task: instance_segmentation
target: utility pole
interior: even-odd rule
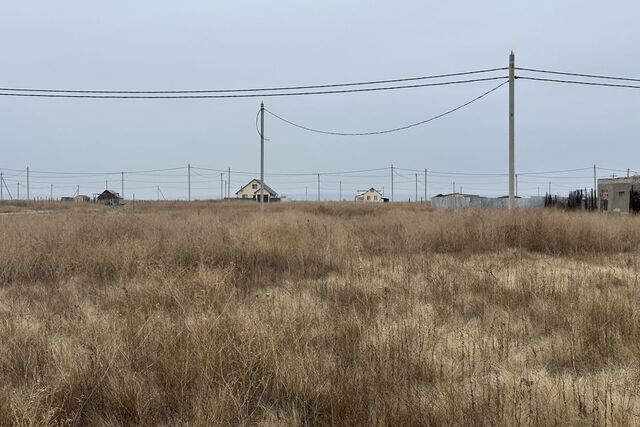
[[[0,172],[0,201],[4,200],[3,199],[3,185],[4,183],[3,178],[3,174],[4,173]]]
[[[518,176],[519,175],[515,174],[515,195],[517,198],[518,194]]]
[[[159,203],[160,192],[160,188],[161,187],[157,186],[157,200]]]
[[[425,205],[427,202],[427,170],[425,167],[424,174],[424,195]]]
[[[551,180],[548,185],[548,191],[550,197],[551,195]]]
[[[339,181],[339,201],[342,201],[342,183],[343,182]]]
[[[108,180],[105,180],[105,190],[108,190]]]
[[[320,175],[318,172],[317,177],[317,196],[319,202],[321,200],[320,191]]]
[[[124,172],[121,172],[121,198],[123,201],[125,197],[124,188]]]
[[[20,183],[18,180],[17,185],[17,200],[20,200]]]
[[[53,201],[53,184],[50,184],[50,201]]]
[[[308,201],[308,186],[305,186],[305,201]]]
[[[191,167],[189,163],[188,166],[188,201],[191,201]]]
[[[598,209],[599,197],[597,194],[597,169],[595,163],[593,168],[594,188],[594,192],[596,200],[596,209]]]
[[[453,190],[452,190],[454,194],[456,192],[455,187],[455,181],[453,181],[452,186]]]
[[[627,179],[630,175],[630,170],[628,167],[627,172]]]
[[[514,110],[515,110],[515,56],[512,50],[509,59],[509,209],[513,208],[515,204],[514,188],[515,174],[515,159],[514,155],[515,135]]]
[[[228,168],[227,179],[227,198],[230,198],[231,178],[230,175],[230,167]]]
[[[220,173],[220,199],[223,200],[224,198],[223,181],[224,183],[224,173]]]
[[[29,169],[28,165],[26,169],[27,187],[27,200],[31,199],[30,198],[30,184]]]
[[[79,189],[79,185],[77,185],[77,193],[76,191],[77,194],[75,195],[79,195],[80,193]]]
[[[418,196],[418,175],[419,174],[415,173],[415,202],[417,202]]]
[[[264,109],[264,104],[265,103],[261,102],[260,113],[260,205],[261,211],[264,211]]]
[[[394,199],[394,167],[392,163],[391,165],[391,200],[393,203]]]

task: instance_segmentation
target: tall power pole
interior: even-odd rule
[[[515,56],[512,50],[509,59],[509,209],[512,209],[515,205],[515,193],[514,195],[515,187],[515,163],[514,159],[515,131],[514,115],[515,103]]]
[[[342,201],[342,183],[343,182],[339,181],[339,201]]]
[[[597,174],[596,170],[597,170],[596,166],[594,163],[593,170],[593,178],[594,192],[596,200],[596,208],[600,207],[598,206],[599,196],[597,192],[598,191],[597,186]]]
[[[188,201],[191,201],[191,167],[189,163],[188,166]]]
[[[265,103],[261,102],[260,113],[260,206],[262,212],[264,209],[264,104]]]
[[[223,200],[224,200],[224,189],[223,185],[224,181],[224,173],[221,173],[220,176],[220,199]]]
[[[27,188],[27,200],[31,199],[30,198],[30,186],[29,167],[27,167],[26,170]]]
[[[418,188],[418,175],[419,174],[415,173],[415,202],[417,202]]]
[[[17,185],[17,200],[20,200],[20,183],[18,180]]]
[[[231,180],[230,177],[230,167],[228,168],[227,179],[227,198],[230,198]]]
[[[394,167],[392,163],[391,165],[391,200],[393,203],[394,199]]]
[[[425,205],[427,202],[427,170],[425,167],[424,174],[424,197]]]
[[[4,183],[3,178],[3,174],[4,173],[0,172],[0,201],[4,200],[3,199],[3,185]]]
[[[50,184],[50,201],[53,201],[53,184]]]
[[[305,201],[308,201],[308,186],[305,186]]]

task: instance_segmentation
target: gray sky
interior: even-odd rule
[[[638,57],[640,4],[636,2],[556,1],[532,2],[482,1],[433,2],[417,1],[385,2],[359,0],[291,1],[109,1],[4,1],[0,3],[0,36],[2,51],[0,86],[77,89],[211,89],[325,83],[406,77],[506,66],[510,49],[515,51],[517,66],[640,77],[640,61]],[[259,170],[259,156],[255,117],[261,100],[76,100],[0,97],[0,168],[74,172],[140,170],[196,165],[214,169]],[[507,173],[507,90],[506,86],[481,101],[442,119],[404,132],[379,136],[350,138],[316,135],[293,128],[267,116],[267,172],[307,173],[382,168],[393,164],[403,168],[476,173]],[[519,80],[516,89],[516,170],[521,172],[581,168],[596,164],[605,168],[640,169],[639,123],[640,90],[581,87]],[[498,82],[485,82],[466,85],[361,94],[265,99],[268,109],[293,120],[315,128],[358,132],[400,126],[446,111],[483,93]],[[155,198],[156,180],[167,197],[186,197],[185,170],[161,176],[131,176],[125,192]],[[450,190],[455,179],[465,192],[506,194],[506,177],[464,177],[430,176],[429,195]],[[106,176],[62,178],[32,175],[32,196],[48,195],[48,183],[55,183],[57,196],[73,192],[72,183],[81,182],[83,194],[101,190]],[[389,186],[388,170],[357,177],[323,177],[322,198],[335,197],[342,179],[344,197],[351,197],[356,188]],[[520,178],[520,194],[536,194],[538,186],[543,193],[549,180],[568,188],[589,185],[591,172],[581,171],[546,178]],[[315,177],[269,178],[274,188],[291,197],[316,197]],[[219,173],[198,171],[206,177],[194,177],[194,197],[220,196]],[[396,198],[414,198],[414,172],[402,171],[396,179]],[[233,192],[248,178],[232,176]],[[23,177],[7,178],[12,192]],[[112,175],[110,187],[120,188],[119,177]]]

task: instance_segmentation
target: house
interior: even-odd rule
[[[90,197],[86,195],[78,195],[73,198],[74,199],[76,203],[87,202],[91,201],[90,200]]]
[[[610,178],[598,179],[598,207],[601,212],[626,214],[640,212],[640,174],[635,176],[616,178]]]
[[[355,196],[354,200],[357,202],[383,202],[384,198],[381,192],[373,188],[368,189],[370,190],[358,190],[358,194]]]
[[[120,205],[121,198],[120,198],[119,194],[111,190],[106,189],[101,193],[97,196],[96,200],[106,205],[115,206]]]
[[[235,194],[236,198],[240,199],[253,200],[260,201],[261,191],[261,187],[260,180],[254,179],[239,189]],[[280,201],[278,194],[270,187],[265,183],[264,186],[264,201],[267,203]]]

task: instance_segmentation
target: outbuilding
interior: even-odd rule
[[[96,200],[106,205],[115,206],[120,205],[121,199],[118,193],[112,190],[106,189],[101,193],[97,196]]]
[[[640,212],[640,174],[635,176],[616,178],[608,178],[598,179],[598,204],[600,212],[611,213],[617,213],[621,214],[636,213]]]

